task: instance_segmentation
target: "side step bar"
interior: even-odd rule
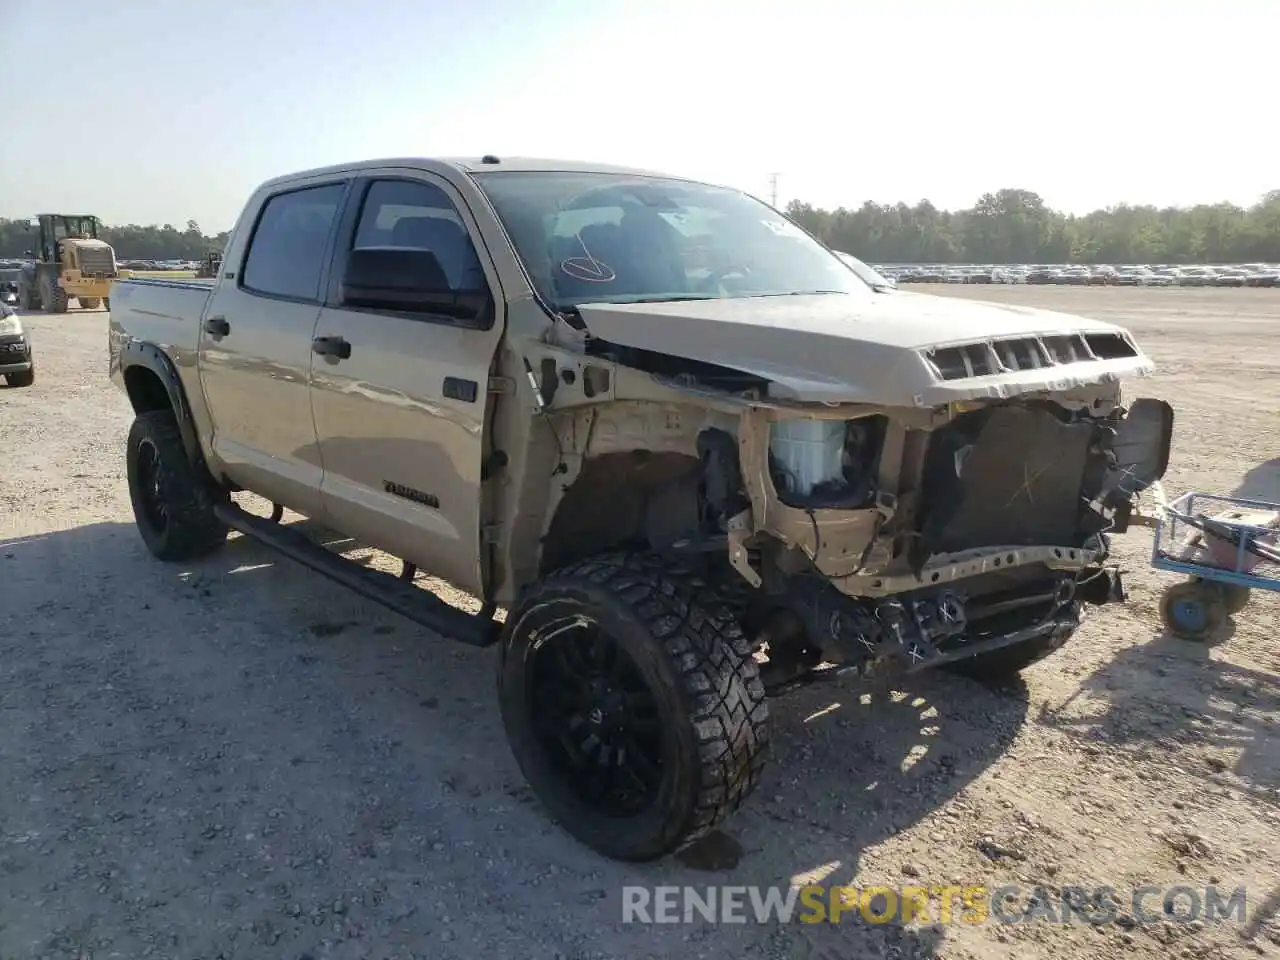
[[[397,576],[363,567],[317,544],[288,526],[248,513],[232,502],[215,506],[215,513],[223,523],[245,535],[263,543],[289,558],[390,609],[419,625],[452,639],[474,646],[489,646],[498,640],[500,625],[487,610],[471,614],[452,606],[429,592]]]

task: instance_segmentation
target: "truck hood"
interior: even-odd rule
[[[994,398],[1056,390],[1151,373],[1154,367],[1123,328],[1101,321],[1033,308],[913,293],[863,296],[841,294],[717,299],[636,304],[586,303],[578,307],[589,335],[607,342],[735,369],[770,381],[770,396],[793,401],[870,403],[900,406],[930,406],[967,399]]]

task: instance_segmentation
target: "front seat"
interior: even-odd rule
[[[677,231],[663,218],[649,210],[628,206],[619,224],[619,240],[625,249],[626,284],[630,292],[642,295],[680,294],[688,292],[688,278],[683,264]]]
[[[443,217],[401,217],[394,226],[390,240],[392,246],[431,251],[435,255],[449,281],[451,289],[455,291],[471,291],[484,289],[486,285],[483,269],[467,234],[457,222]]]

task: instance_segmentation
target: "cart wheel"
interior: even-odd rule
[[[1233,616],[1241,612],[1248,604],[1251,592],[1249,588],[1233,584],[1215,583],[1198,578],[1192,578],[1194,583],[1203,585],[1207,588],[1216,590],[1223,601],[1227,614]]]
[[[1250,588],[1229,584],[1219,585],[1224,605],[1228,615],[1234,615],[1240,613],[1248,604],[1250,597]]]
[[[1172,634],[1182,639],[1192,641],[1204,641],[1225,624],[1228,615],[1225,602],[1215,584],[1186,582],[1170,587],[1163,595],[1161,609],[1163,621]]]

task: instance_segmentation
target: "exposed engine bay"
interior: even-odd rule
[[[807,672],[822,661],[862,670],[887,657],[917,670],[1036,637],[1067,638],[1080,622],[1081,606],[1124,599],[1119,572],[1107,566],[1109,533],[1125,531],[1135,495],[1165,474],[1171,438],[1172,410],[1164,401],[1144,400],[1105,411],[1035,397],[990,403],[956,415],[934,430],[904,430],[883,414],[854,419],[791,419],[772,422],[768,447],[769,476],[779,502],[811,519],[812,537],[789,548],[760,536],[745,543],[761,582],[748,600],[749,620],[769,642],[777,669]],[[844,564],[834,565],[822,543],[823,517],[834,510],[873,517],[862,540],[844,543]],[[734,469],[729,442],[704,447],[720,451],[720,459],[706,461],[707,495],[730,488]],[[743,497],[728,501],[717,522],[728,533]]]
[[[1135,495],[1165,474],[1174,414],[1163,400],[1137,400],[1127,408],[1107,402],[1031,396],[912,416],[911,411],[886,411],[845,419],[827,410],[799,417],[753,408],[743,413],[736,430],[709,426],[696,434],[699,467],[656,485],[636,520],[652,546],[687,560],[695,556],[737,605],[746,629],[768,656],[766,679],[777,689],[852,670],[864,673],[891,664],[912,672],[1040,637],[1052,646],[1065,641],[1080,623],[1083,606],[1124,600],[1120,573],[1108,565],[1108,534],[1125,532]],[[600,501],[603,510],[622,510],[623,498],[610,495]],[[637,466],[620,466],[618,490]],[[722,567],[727,548],[732,572]]]
[[[552,562],[575,553],[574,539],[599,546],[605,526],[616,544],[643,542],[686,563],[693,557],[737,607],[747,631],[769,658],[768,681],[775,688],[849,670],[865,672],[885,666],[915,670],[973,657],[1032,639],[1051,650],[1077,629],[1084,606],[1124,600],[1120,572],[1108,563],[1109,534],[1126,531],[1136,496],[1166,473],[1174,413],[1165,401],[1144,398],[1123,405],[1119,379],[1150,372],[1151,364],[1123,330],[1071,317],[1083,332],[1037,333],[937,347],[908,337],[909,311],[897,326],[826,326],[813,316],[825,305],[817,300],[785,320],[808,324],[832,354],[803,354],[739,304],[584,305],[581,320],[609,331],[609,340],[581,328],[560,340],[613,365],[615,381],[631,375],[636,406],[612,414],[608,405],[580,415],[573,435],[587,436],[580,484],[594,493],[564,502],[546,539]],[[722,361],[710,346],[689,343],[678,357],[654,348],[696,310],[741,345]],[[666,429],[697,419],[703,423],[679,442]],[[626,493],[640,475],[648,477],[642,503]],[[623,431],[649,417],[653,425],[624,437]],[[693,469],[677,454],[681,448],[697,455]],[[717,310],[742,310],[722,326]],[[656,441],[669,452],[639,449]]]

